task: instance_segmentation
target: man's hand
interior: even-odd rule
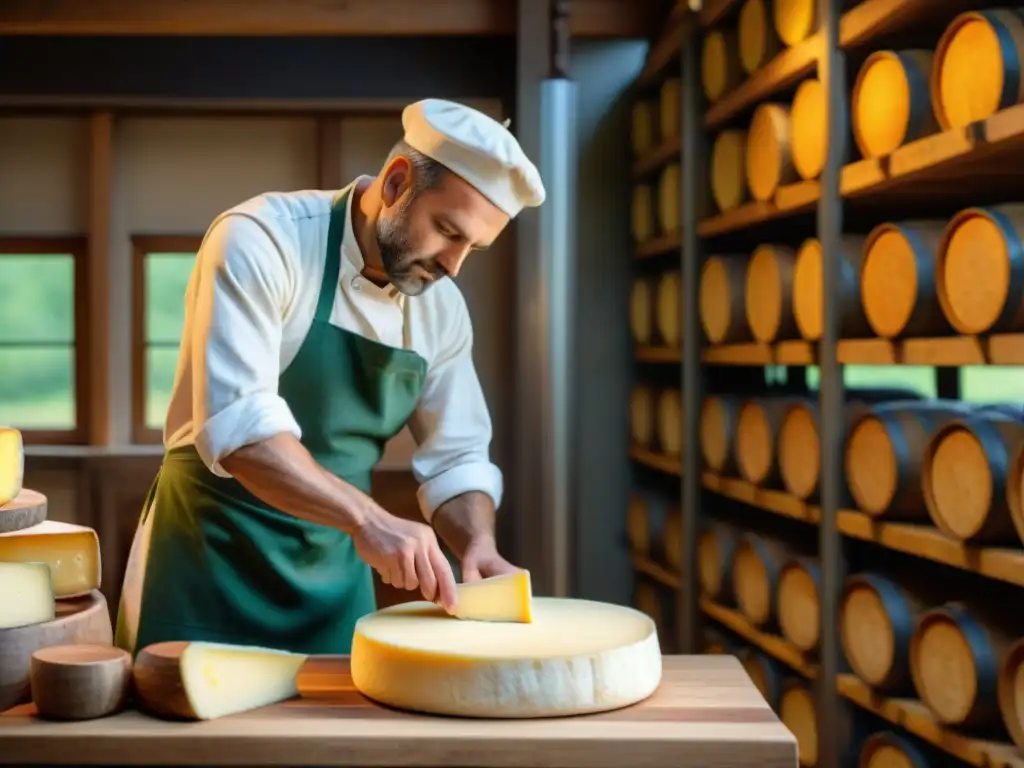
[[[498,554],[494,534],[494,523],[495,513],[493,501],[487,494],[472,491],[453,498],[441,505],[436,511],[432,520],[433,526],[461,563],[463,583],[520,570]]]
[[[486,535],[481,535],[471,540],[461,559],[462,575],[464,582],[469,582],[484,578],[516,572],[522,569],[511,564],[499,554],[493,537]]]
[[[441,550],[434,531],[425,524],[406,520],[390,514],[379,507],[367,516],[353,534],[357,552],[363,560],[379,573],[384,582],[400,589],[413,590],[419,588],[425,600],[439,603],[449,612],[453,611],[457,600],[455,579],[450,565]]]

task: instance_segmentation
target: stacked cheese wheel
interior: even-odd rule
[[[91,529],[47,519],[47,502],[43,495],[22,487],[24,467],[24,449],[21,435],[16,429],[2,428],[0,434],[0,593],[0,660],[0,712],[32,697],[32,674],[33,654],[47,647],[81,643],[108,646],[112,643],[112,628],[107,605],[100,591],[100,554],[97,536]]]

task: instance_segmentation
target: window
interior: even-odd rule
[[[966,366],[959,369],[960,394],[963,400],[978,403],[1007,403],[1020,402],[1024,391],[1024,367],[1012,366]]]
[[[88,246],[84,238],[0,238],[0,424],[22,430],[26,443],[86,443],[84,411],[87,405],[82,370],[87,357],[83,349],[87,339],[84,302],[79,299],[85,292],[83,261]]]
[[[165,418],[172,391],[184,319],[185,293],[202,237],[189,236],[137,236],[132,239],[134,256],[133,283],[133,408],[132,429],[134,443],[160,442]]]

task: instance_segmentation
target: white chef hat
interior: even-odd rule
[[[505,126],[479,111],[461,104],[439,99],[424,99],[404,108],[402,119],[406,142],[413,148],[440,163],[464,179],[511,217],[515,217],[523,207],[535,207],[544,203],[545,191],[538,170],[525,154],[514,136]]]

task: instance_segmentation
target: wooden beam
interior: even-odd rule
[[[90,0],[5,0],[0,18],[0,35],[163,35],[186,36],[352,36],[515,35],[517,3],[513,0],[361,0],[357,2],[325,2],[321,0],[188,0]],[[571,5],[571,29],[574,36],[624,38],[649,36],[657,29],[658,0],[574,0]]]
[[[89,442],[94,445],[109,445],[111,441],[110,382],[110,343],[109,260],[111,240],[112,190],[114,176],[113,155],[113,117],[110,111],[97,111],[92,114],[90,122],[89,199],[89,250],[86,264],[87,272],[86,289],[88,318],[88,360],[85,366],[88,398],[88,430]]]
[[[324,190],[331,190],[340,189],[345,183],[342,179],[342,159],[341,130],[342,118],[338,115],[328,115],[317,118],[318,149],[317,154],[317,168],[318,188]]]

